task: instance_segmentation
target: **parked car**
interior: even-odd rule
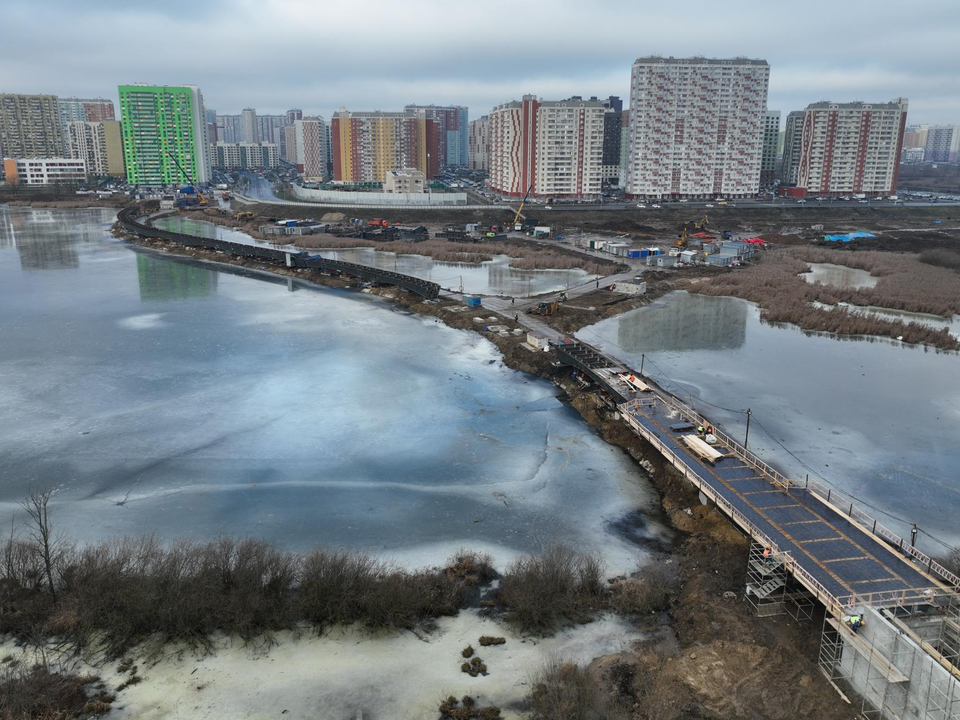
[[[646,205],[641,203],[642,204],[637,204],[637,208],[646,209],[647,206]]]

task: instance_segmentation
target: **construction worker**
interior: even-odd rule
[[[519,313],[517,312],[515,312],[515,322],[519,322]]]
[[[702,438],[703,437],[705,433],[705,429],[703,425],[699,425],[697,429],[698,436]]]
[[[763,551],[763,556],[766,561],[770,558],[772,552],[772,548],[770,546],[766,546]]]
[[[706,434],[710,435],[714,434],[714,431],[712,425],[707,425],[706,430]]]
[[[515,303],[515,297],[511,297],[511,304],[514,305]]]
[[[866,624],[863,615],[858,614],[856,615],[844,616],[844,621],[850,626],[851,630],[855,633]]]

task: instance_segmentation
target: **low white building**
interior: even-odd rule
[[[403,168],[405,169],[389,171],[386,173],[383,188],[384,192],[391,193],[421,193],[425,191],[425,185],[426,181],[424,173],[419,170],[411,168]]]
[[[86,181],[87,177],[86,161],[82,159],[62,158],[30,158],[14,159],[4,158],[4,166],[7,182],[11,184],[32,185],[74,184]]]

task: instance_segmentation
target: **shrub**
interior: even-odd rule
[[[468,659],[474,655],[475,651],[471,644],[462,650],[461,654],[463,658]]]
[[[531,679],[532,692],[530,696],[530,720],[625,720],[630,717],[627,709],[605,692],[585,669],[576,664],[554,658],[546,661]]]
[[[567,624],[587,621],[593,612],[604,605],[603,564],[597,556],[577,553],[563,546],[555,545],[539,555],[519,558],[510,567],[502,579],[499,591],[499,599],[506,611],[506,619],[523,631],[538,634],[548,634]]]
[[[479,644],[482,646],[489,646],[502,645],[506,643],[506,639],[502,637],[486,636],[481,636],[479,639]]]
[[[645,564],[638,569],[638,576],[620,580],[613,585],[611,602],[614,610],[621,615],[645,615],[662,612],[668,610],[677,588],[677,578],[671,567],[660,561],[656,560]]]
[[[0,671],[0,717],[4,720],[56,720],[77,716],[82,712],[102,715],[109,710],[114,697],[103,691],[95,692],[93,696],[88,696],[86,687],[99,679],[86,677],[79,678],[38,665],[26,668],[15,662],[5,663]]]

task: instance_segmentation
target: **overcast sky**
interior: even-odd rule
[[[328,118],[337,108],[397,110],[409,103],[467,105],[472,119],[484,114],[494,105],[531,93],[551,100],[576,95],[618,95],[627,100],[631,63],[641,55],[763,58],[772,65],[768,106],[785,114],[815,101],[886,101],[899,96],[910,98],[909,123],[960,123],[960,0],[808,0],[800,3],[754,0],[652,2],[648,0],[457,1],[397,0],[153,0],[0,0],[0,24],[3,47],[0,63],[0,91],[117,98],[118,83],[198,84],[208,107],[227,115],[252,105],[262,114],[280,113],[294,106]]]

